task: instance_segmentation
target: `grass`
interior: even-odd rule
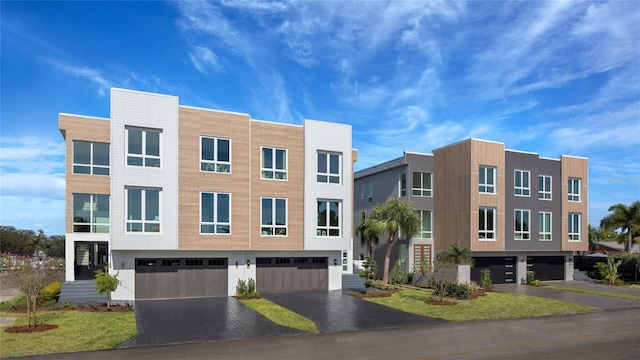
[[[55,324],[60,326],[56,329],[43,332],[27,333],[8,333],[3,330],[9,326],[0,327],[0,358],[40,354],[110,349],[137,334],[134,312],[94,312],[63,310],[48,310],[37,312],[37,323]],[[0,312],[1,316],[18,318],[11,326],[17,326],[26,325],[26,314],[20,313],[14,313]]]
[[[602,291],[585,289],[568,287],[553,285],[546,285],[545,288],[555,289],[556,290],[569,291],[581,293],[597,295],[610,297],[622,299],[640,301],[640,296],[638,296],[623,294],[614,293]]]
[[[264,316],[273,322],[279,325],[300,330],[314,334],[318,334],[319,332],[314,322],[304,317],[281,306],[262,298],[258,299],[248,299],[240,300],[241,302],[255,311]]]
[[[628,285],[627,287],[635,289],[640,289],[640,284],[630,284],[632,285]]]
[[[458,305],[452,306],[426,305],[423,301],[430,300],[437,300],[432,294],[431,290],[405,288],[389,297],[377,298],[367,298],[366,300],[418,315],[443,319],[449,321],[464,321],[498,319],[532,317],[577,313],[597,310],[596,308],[580,304],[543,298],[510,293],[488,292],[486,295],[473,300],[448,300],[455,301]]]

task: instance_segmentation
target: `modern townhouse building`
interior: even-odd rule
[[[111,89],[110,119],[60,113],[59,127],[66,142],[66,281],[92,279],[96,269],[109,265],[123,283],[112,296],[116,301],[234,295],[238,280],[255,279],[258,292],[280,292],[317,289],[329,290],[341,288],[342,263],[349,263],[352,227],[353,162],[358,154],[352,148],[352,134],[350,125],[306,120],[301,126],[252,120],[249,115],[180,105],[177,97],[119,89]]]
[[[534,271],[539,280],[573,280],[573,253],[588,250],[588,161],[584,158],[563,155],[556,159],[544,158],[537,154],[505,149],[503,143],[474,139],[470,139],[434,150],[432,155],[405,153],[403,157],[355,173],[354,221],[359,219],[360,213],[392,195],[412,201],[415,210],[420,211],[423,221],[422,229],[419,234],[401,239],[392,255],[412,270],[425,257],[433,259],[436,252],[445,250],[453,243],[472,250],[475,265],[471,270],[471,279],[477,281],[481,270],[489,267],[494,283],[524,282],[527,270]],[[372,188],[373,199],[364,201],[358,190],[365,183]],[[354,239],[354,255],[362,254],[358,239]]]

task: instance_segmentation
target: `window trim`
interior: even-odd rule
[[[260,197],[260,236],[269,237],[288,237],[288,199],[280,197]],[[272,214],[271,220],[273,224],[263,224],[263,208],[262,204],[263,200],[271,200]],[[284,200],[285,208],[285,225],[280,225],[276,224],[277,214],[277,200]],[[268,228],[271,230],[271,234],[265,234],[264,230]],[[279,229],[284,229],[284,234],[277,234]]]
[[[553,231],[553,217],[551,212],[547,212],[541,211],[539,214],[539,225],[538,230],[539,236],[538,241],[553,241],[553,235],[552,237]],[[549,232],[545,231],[546,225],[547,225],[546,216],[548,216],[548,224]]]
[[[76,140],[72,140],[72,173],[78,175],[87,175],[106,176],[110,176],[110,143],[100,142],[94,141]],[[80,163],[75,162],[76,149],[75,147],[76,143],[87,143],[90,145],[90,149],[89,156],[90,160],[88,164]],[[99,165],[93,163],[95,162],[94,155],[94,144],[103,144],[107,145],[107,153],[108,165]],[[76,172],[76,167],[86,167],[89,169],[89,173]],[[104,174],[96,174],[94,169],[106,169],[108,173]]]
[[[87,234],[91,233],[94,234],[106,234],[110,233],[110,218],[111,214],[110,199],[110,194],[103,194],[81,193],[72,193],[72,233]],[[89,214],[89,223],[81,223],[75,222],[75,215],[76,195],[89,195],[89,207],[90,205]],[[105,223],[93,222],[94,218],[96,218],[93,213],[98,210],[93,208],[97,208],[97,196],[106,196],[109,209],[108,210],[107,222]],[[80,231],[76,231],[76,226],[89,226],[89,232]],[[96,227],[106,227],[107,231],[95,231]],[[83,206],[88,203],[84,203]]]
[[[478,241],[497,241],[497,208],[493,207],[479,207],[479,212],[478,210],[479,215],[478,220],[479,218],[478,229]],[[485,212],[484,218],[485,228],[488,223],[487,221],[487,210],[491,211],[493,215],[493,220],[492,224],[493,228],[491,231],[487,229],[483,230],[480,229],[480,215],[483,209]],[[486,237],[482,238],[480,235],[483,233],[486,235],[493,234],[493,238]]]
[[[412,174],[412,196],[421,197],[433,197],[433,174],[429,172],[425,172],[414,171]],[[425,175],[428,175],[430,188],[423,188],[422,186],[425,179]],[[420,181],[417,187],[414,181],[417,173],[420,177]],[[415,193],[418,192],[418,194]]]
[[[232,143],[231,139],[224,138],[211,136],[201,135],[200,138],[200,172],[211,173],[232,174]],[[214,150],[213,148],[214,160],[209,160],[203,159],[203,141],[206,139],[214,141]],[[218,159],[219,155],[218,151],[219,149],[219,141],[228,141],[229,147],[229,161],[221,161]],[[228,167],[228,171],[223,171],[225,170],[225,166]],[[209,170],[209,165],[211,166],[211,170]]]
[[[200,191],[199,202],[199,234],[206,236],[223,236],[232,234],[232,194],[227,192],[209,191]],[[203,194],[210,194],[214,195],[213,204],[214,213],[213,211],[214,219],[212,222],[204,221],[202,219]],[[222,194],[228,196],[228,206],[229,222],[224,222],[217,220],[218,210],[218,196]],[[203,226],[214,226],[214,232],[202,232]],[[228,226],[228,232],[218,232],[219,225],[221,227]]]
[[[530,171],[526,170],[522,170],[516,169],[514,172],[514,195],[522,197],[530,197],[531,189],[530,191],[531,186],[530,177]],[[518,178],[517,173],[521,174],[520,175],[520,184],[517,183]],[[526,173],[526,178],[525,176]]]
[[[568,229],[568,242],[581,242],[582,237],[581,236],[581,229],[582,213],[574,213],[570,212],[567,217],[568,225],[567,223]],[[572,225],[576,225],[577,222],[577,232],[573,232]]]
[[[478,187],[478,192],[484,194],[497,194],[497,167],[493,166],[483,165],[479,165]],[[487,183],[488,178],[487,173],[490,170],[492,170],[492,175],[491,180],[492,178],[493,183]],[[485,178],[485,182],[483,184],[481,181],[482,176]],[[489,191],[489,188],[492,188],[492,191]]]
[[[582,180],[581,178],[577,178],[569,177],[568,180],[568,201],[571,202],[581,202],[581,186]],[[571,185],[575,182],[577,182],[577,193],[573,192],[575,184],[574,186]]]
[[[317,163],[316,166],[316,181],[320,183],[334,184],[338,184],[338,185],[342,183],[342,153],[337,152],[325,151],[318,150],[316,158]],[[331,172],[331,156],[338,156],[338,174]],[[320,164],[319,159],[321,155],[326,156],[326,172],[321,172],[319,168]],[[337,181],[331,181],[336,177]],[[326,180],[322,180],[323,177]]]
[[[546,175],[539,175],[539,180],[538,185],[539,183],[538,200],[552,201],[552,189],[553,187],[552,176]],[[549,188],[547,189],[545,184],[547,179],[549,179]]]
[[[125,129],[126,130],[125,143],[126,158],[125,165],[128,167],[162,169],[163,140],[163,132],[161,129],[143,128],[132,126],[126,126]],[[130,130],[141,131],[142,133],[141,154],[131,153],[129,149],[130,145],[129,140],[130,134]],[[146,154],[147,133],[158,133],[158,151],[159,155],[150,155]],[[129,164],[130,158],[138,158],[142,160],[142,165]],[[154,160],[158,160],[158,166],[146,166],[147,159]]]
[[[333,199],[317,199],[316,230],[316,236],[322,238],[340,238],[342,235],[342,224],[343,220],[342,218],[343,212],[342,205],[343,205],[341,200]],[[330,225],[330,220],[329,216],[330,212],[330,203],[336,203],[338,206],[338,225],[334,226]],[[318,223],[320,212],[319,214],[319,209],[320,203],[325,203],[327,207],[325,222],[327,224],[322,226]],[[332,230],[338,230],[338,235],[330,235]],[[320,233],[323,229],[326,231],[326,235],[321,235]]]
[[[261,179],[267,180],[284,181],[288,181],[288,149],[270,146],[261,146],[260,154],[260,158],[261,174],[260,172]],[[267,168],[263,166],[264,162],[264,150],[271,150],[272,156],[272,168]],[[284,169],[278,169],[276,166],[276,159],[278,151],[284,151],[285,157],[284,165]],[[271,177],[266,177],[264,172],[270,172],[274,175]],[[281,178],[277,178],[277,174],[282,174]]]
[[[531,231],[531,211],[527,209],[514,209],[514,240],[519,241],[527,241],[531,239],[530,233]],[[517,221],[518,217],[518,213],[520,213],[521,222],[520,229],[518,229],[518,225]],[[527,230],[524,229],[525,219],[525,213],[526,217]]]
[[[145,234],[162,235],[162,188],[127,186],[125,188],[125,234]],[[141,218],[140,220],[134,219],[129,220],[129,190],[133,190],[135,189],[141,191],[141,195],[140,210]],[[146,215],[147,191],[158,191],[158,220],[146,220]],[[142,231],[137,231],[130,230],[130,225],[138,223],[142,224]],[[152,225],[157,224],[158,231],[145,231],[147,224]]]
[[[418,214],[421,220],[421,224],[419,230],[416,234],[415,238],[424,239],[433,239],[433,211],[431,210],[414,210],[414,212]],[[429,230],[424,230],[423,226],[424,222],[422,220],[423,219],[423,215],[425,212],[429,212]],[[424,237],[423,235],[424,233],[428,233],[429,237]]]
[[[373,195],[374,185],[373,181],[369,181],[368,184],[368,202],[371,203],[373,202]]]

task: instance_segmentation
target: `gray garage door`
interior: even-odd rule
[[[152,259],[136,259],[136,300],[157,299],[194,298],[200,297],[228,296],[228,274],[227,259],[216,258],[184,259],[150,258]]]
[[[325,257],[307,257],[281,258],[256,258],[257,271],[256,278],[256,287],[259,292],[267,293],[270,292],[287,292],[311,290],[328,290],[328,259]]]

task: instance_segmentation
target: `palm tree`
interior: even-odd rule
[[[366,226],[371,228],[371,231],[375,234],[380,235],[384,233],[388,233],[388,241],[386,246],[386,250],[383,271],[383,282],[388,283],[388,276],[391,250],[401,228],[407,234],[414,234],[420,229],[421,223],[420,217],[413,211],[411,202],[407,201],[401,201],[396,198],[390,198],[384,203],[378,203],[373,210],[366,222]]]
[[[378,234],[375,233],[371,227],[367,226],[367,217],[365,211],[362,212],[361,223],[356,228],[356,235],[360,237],[361,245],[366,245],[368,254],[367,255],[373,258],[374,246],[378,244],[379,238]]]
[[[611,206],[608,210],[610,214],[604,217],[601,221],[601,227],[612,230],[620,228],[622,236],[627,235],[625,251],[630,252],[634,238],[640,228],[640,201],[634,201],[630,206],[620,203]]]
[[[452,243],[447,251],[441,252],[438,256],[439,260],[443,261],[447,263],[460,264],[468,264],[473,267],[472,251],[467,248],[460,248],[457,243]]]

